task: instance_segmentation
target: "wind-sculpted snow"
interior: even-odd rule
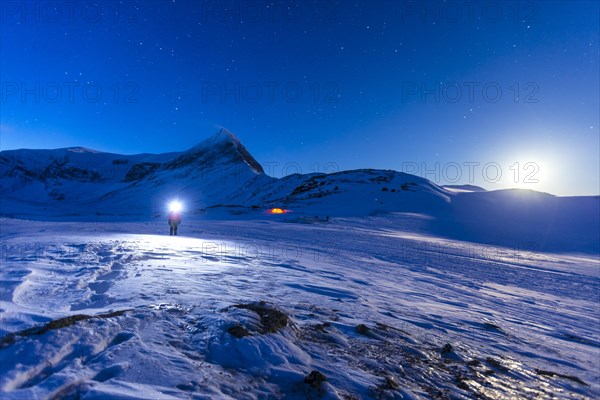
[[[2,219],[2,268],[0,272],[0,360],[0,390],[2,399],[69,398],[93,399],[324,398],[356,399],[369,398],[597,398],[600,394],[599,259],[477,244],[429,236],[417,230],[401,231],[379,216],[305,223],[256,221],[189,221],[181,227],[186,236],[166,237],[164,223],[112,223],[38,222]]]

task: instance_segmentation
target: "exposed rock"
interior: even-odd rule
[[[486,360],[486,361],[489,365],[502,372],[508,372],[509,370],[506,366],[502,365],[503,364],[499,361],[491,357],[487,357]]]
[[[444,354],[448,354],[452,352],[453,351],[453,347],[448,343],[446,343],[441,350],[441,353]]]
[[[535,372],[540,375],[552,377],[554,377],[554,376],[570,380],[577,383],[581,384],[585,386],[589,386],[589,385],[577,377],[554,372],[545,370],[535,369]]]
[[[371,329],[367,327],[367,326],[363,324],[360,324],[356,326],[356,330],[359,334],[363,335],[367,335]]]
[[[161,164],[157,163],[145,162],[144,163],[134,164],[131,168],[127,173],[122,182],[130,182],[139,180],[144,178],[156,171],[160,166]]]
[[[473,367],[479,366],[482,363],[479,360],[475,359],[468,361],[467,364],[468,366]]]
[[[44,325],[30,328],[9,334],[0,339],[0,348],[2,348],[12,344],[16,341],[16,337],[23,337],[37,335],[41,335],[49,331],[63,328],[71,326],[80,321],[83,321],[94,318],[99,318],[103,319],[117,317],[131,310],[121,310],[116,312],[101,314],[94,316],[82,314],[78,314],[51,321]]]
[[[261,334],[274,333],[287,326],[289,319],[284,313],[274,307],[269,306],[266,302],[262,301],[258,303],[241,304],[233,305],[233,307],[241,309],[247,309],[258,314],[261,320],[262,329]]]
[[[226,331],[238,339],[248,335],[249,337],[250,333],[244,326],[238,324],[231,327]]]
[[[320,388],[322,383],[326,381],[326,376],[320,372],[316,370],[312,370],[305,378],[303,382],[317,389],[319,389]]]

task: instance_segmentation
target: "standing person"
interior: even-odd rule
[[[178,225],[180,224],[181,220],[179,212],[179,207],[172,207],[172,208],[168,214],[168,222],[170,229],[170,234],[171,236],[179,234],[178,233]]]

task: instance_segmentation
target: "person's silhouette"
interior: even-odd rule
[[[180,216],[178,211],[170,211],[168,215],[168,222],[170,229],[170,235],[177,235],[178,231],[178,225],[180,224],[181,220]]]

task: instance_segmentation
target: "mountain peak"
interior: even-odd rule
[[[222,128],[214,134],[209,140],[222,141],[232,142],[236,144],[240,144],[240,140],[230,131],[225,128]]]
[[[246,163],[257,173],[264,173],[262,166],[258,163],[243,145],[239,139],[231,132],[225,128],[221,128],[214,134],[208,138],[190,149],[186,153],[201,153],[208,150],[219,151],[223,154],[228,154]]]
[[[225,128],[221,128],[215,133],[211,136],[192,147],[187,151],[195,151],[219,145],[230,143],[237,145],[241,144],[240,140],[231,132]]]

